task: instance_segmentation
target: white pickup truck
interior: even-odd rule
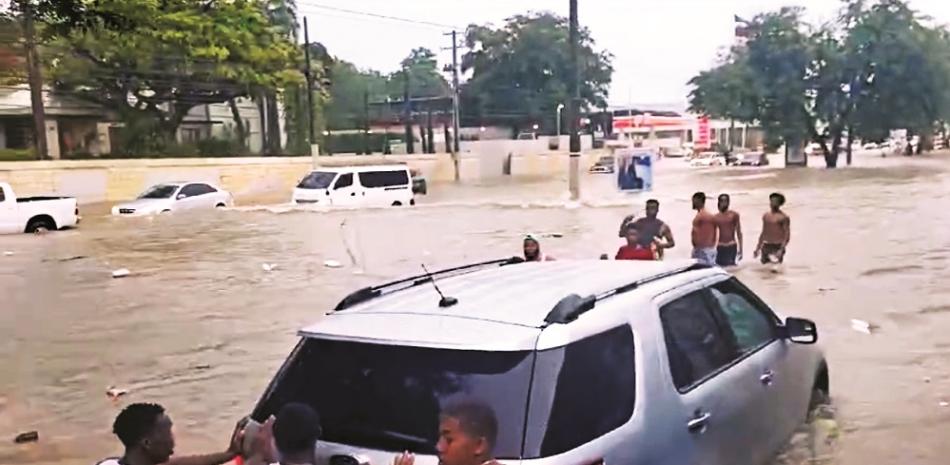
[[[0,234],[34,233],[61,229],[75,226],[79,220],[79,213],[76,199],[67,197],[39,197],[17,198],[9,183],[0,182]]]

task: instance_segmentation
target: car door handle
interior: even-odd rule
[[[766,370],[760,377],[760,382],[764,385],[769,386],[773,383],[775,374],[772,370]]]
[[[711,413],[705,413],[697,412],[696,416],[686,424],[689,432],[694,433],[700,433],[704,432],[711,418]]]

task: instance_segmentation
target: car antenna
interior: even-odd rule
[[[448,297],[444,295],[438,286],[434,276],[430,273],[425,264],[421,264],[422,267],[433,286],[440,297],[439,306],[441,308],[446,308],[454,306],[458,303],[458,299],[452,297]]]

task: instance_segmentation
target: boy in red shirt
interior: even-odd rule
[[[653,244],[648,247],[643,246],[640,241],[639,232],[635,225],[629,224],[626,229],[626,233],[627,245],[623,246],[619,249],[615,258],[617,260],[644,260],[649,261],[656,260],[657,256]]]

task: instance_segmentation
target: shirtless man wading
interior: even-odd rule
[[[719,234],[719,240],[717,250],[717,257],[716,262],[721,267],[729,267],[736,266],[741,258],[743,250],[743,235],[741,226],[740,215],[736,212],[730,209],[730,196],[727,194],[721,194],[718,199],[718,207],[719,213],[715,215],[715,220]]]
[[[790,217],[780,209],[785,205],[785,197],[779,193],[772,193],[770,197],[770,211],[763,215],[763,225],[757,248],[755,252],[756,257],[761,256],[762,264],[775,263],[783,263],[790,240]]]
[[[712,214],[707,211],[705,207],[706,197],[704,193],[700,192],[693,195],[692,200],[692,206],[697,212],[692,224],[692,233],[691,235],[693,247],[692,257],[701,263],[707,265],[712,266],[716,265],[717,248],[718,240],[718,231],[715,218]]]

